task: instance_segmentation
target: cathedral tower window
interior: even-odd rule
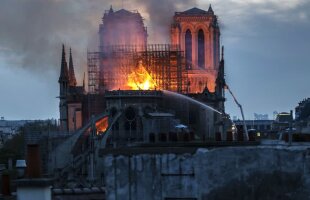
[[[205,68],[205,42],[204,33],[202,29],[201,28],[198,32],[198,66],[201,68]]]
[[[188,29],[185,34],[185,53],[186,63],[186,67],[187,69],[191,69],[192,67],[192,34],[190,30]]]

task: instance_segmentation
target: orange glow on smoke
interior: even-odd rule
[[[97,135],[99,135],[101,133],[106,131],[108,127],[108,117],[105,117],[96,122]]]
[[[152,77],[143,66],[141,61],[140,60],[138,65],[133,72],[128,75],[128,80],[127,85],[133,90],[152,90],[156,88],[156,84]]]

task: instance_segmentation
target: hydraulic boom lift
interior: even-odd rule
[[[243,123],[244,134],[244,138],[247,142],[249,139],[247,127],[245,121],[243,110],[243,109],[240,103],[239,103],[234,95],[228,86],[227,84],[226,87],[229,92],[233,98],[235,102],[240,109],[242,117]]]

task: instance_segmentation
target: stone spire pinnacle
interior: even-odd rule
[[[208,12],[212,14],[214,14],[214,12],[210,3],[209,7]]]
[[[72,86],[76,86],[77,84],[75,76],[75,74],[73,65],[72,52],[70,47],[70,51],[69,66],[69,85]]]
[[[85,73],[84,71],[83,82],[83,89],[85,92]]]
[[[109,11],[109,13],[113,13],[114,12],[111,4]]]
[[[218,73],[216,81],[217,86],[219,84],[220,87],[225,87],[226,85],[225,79],[224,75],[225,77],[224,66],[224,46],[222,46],[222,51],[221,60],[219,66]]]
[[[224,60],[224,46],[222,46],[221,57],[221,61]]]
[[[62,48],[62,54],[61,65],[61,69],[60,73],[59,82],[64,82],[62,81],[68,82],[68,69],[67,65],[65,51],[65,47],[63,43]]]

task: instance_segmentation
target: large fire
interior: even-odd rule
[[[142,63],[142,61],[139,61],[137,68],[136,66],[133,72],[128,75],[128,80],[127,85],[133,90],[151,90],[156,89],[156,84],[152,77],[144,67]]]
[[[96,122],[95,126],[96,124],[97,134],[98,135],[106,131],[108,127],[108,117],[105,117]]]

